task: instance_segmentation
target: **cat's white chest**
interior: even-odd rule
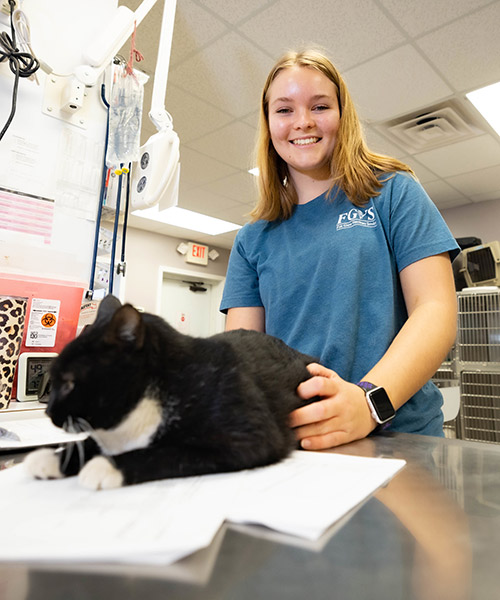
[[[143,448],[148,446],[160,426],[162,422],[162,410],[158,401],[150,398],[143,398],[139,403],[122,421],[119,425],[112,429],[107,430],[101,429],[96,429],[92,435],[101,448],[103,454],[110,455],[116,455],[133,450]]]

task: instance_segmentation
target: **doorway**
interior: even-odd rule
[[[159,297],[157,301],[157,314],[161,315],[169,324],[182,333],[196,337],[206,337],[224,331],[225,325],[225,316],[219,312],[219,307],[225,280],[225,277],[197,272],[179,270],[160,266]]]

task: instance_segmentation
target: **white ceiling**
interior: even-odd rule
[[[440,210],[500,198],[500,139],[465,98],[465,93],[500,80],[500,0],[255,0],[178,0],[166,100],[181,142],[181,179],[179,201],[181,207],[242,224],[255,199],[254,178],[246,171],[253,166],[252,153],[256,132],[260,91],[269,70],[284,50],[305,44],[322,45],[344,76],[356,104],[371,149],[395,156],[411,166]],[[420,148],[392,137],[385,123],[405,117],[415,117],[449,101],[470,127],[464,137]],[[146,58],[136,66],[152,76],[146,87],[145,115],[149,107],[164,0],[159,1],[137,30],[136,46]],[[235,233],[207,236],[132,217],[132,226],[222,247],[231,248]],[[156,131],[146,116],[143,123],[143,142]],[[119,3],[135,10],[141,0],[123,0]]]

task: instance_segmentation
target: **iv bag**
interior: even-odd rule
[[[114,79],[109,102],[109,131],[108,146],[106,156],[106,167],[111,168],[138,160],[139,156],[144,86],[149,78],[146,74],[135,70],[131,74],[127,73],[125,65],[114,65],[113,74]]]

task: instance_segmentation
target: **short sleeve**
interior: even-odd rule
[[[263,306],[259,289],[259,279],[256,267],[252,260],[249,259],[248,244],[245,234],[245,227],[238,234],[232,249],[228,265],[227,276],[220,308],[220,312],[227,313],[228,308],[241,307],[259,307]]]
[[[398,270],[402,270],[409,265],[424,258],[448,252],[452,261],[458,254],[460,249],[439,211],[420,184],[407,174],[397,174],[392,183],[388,205],[384,206],[384,226],[394,252]]]

